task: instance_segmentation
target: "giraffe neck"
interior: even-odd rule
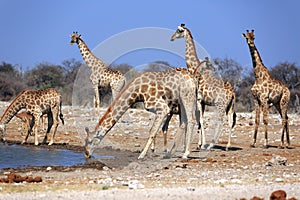
[[[80,38],[78,38],[78,43],[77,41],[78,47],[84,60],[88,67],[93,68],[93,66],[97,66],[97,68],[102,67],[102,68],[106,68],[106,64],[100,59],[95,56],[88,47],[84,41]]]
[[[189,70],[194,72],[196,68],[200,65],[200,60],[198,58],[195,47],[193,38],[190,31],[187,28],[187,33],[185,37],[186,47],[186,64]]]
[[[257,79],[264,79],[267,77],[265,76],[270,76],[270,74],[268,70],[264,65],[261,58],[259,53],[255,45],[256,44],[249,44],[249,47],[253,64],[253,66],[256,80]]]
[[[24,94],[27,91],[24,91],[16,97],[11,103],[5,111],[0,120],[0,124],[5,124],[9,123],[12,118],[16,115],[19,110],[26,107],[25,103]]]

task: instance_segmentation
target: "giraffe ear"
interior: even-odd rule
[[[184,27],[180,26],[178,26],[178,30],[181,32],[185,31],[184,30]]]
[[[246,37],[246,36],[243,32],[242,35],[245,39]]]

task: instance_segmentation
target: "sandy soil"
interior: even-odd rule
[[[139,153],[145,145],[153,116],[145,111],[141,110],[131,109],[121,119],[105,138],[94,154],[112,156],[116,158],[102,160],[94,159],[88,161],[83,165],[69,167],[55,166],[31,167],[19,169],[4,169],[0,171],[0,177],[5,177],[10,171],[20,175],[41,176],[43,180],[41,183],[0,183],[0,199],[79,199],[88,198],[125,199],[129,198],[136,199],[144,198],[159,199],[250,199],[255,196],[267,199],[274,190],[282,189],[286,191],[288,198],[295,197],[300,199],[300,155],[299,151],[300,141],[298,134],[300,123],[299,115],[290,114],[290,135],[292,144],[290,149],[279,149],[281,122],[279,115],[275,114],[270,115],[269,136],[270,149],[262,149],[263,139],[262,126],[258,138],[257,148],[248,147],[252,140],[253,126],[254,121],[251,113],[238,113],[237,123],[232,140],[232,147],[229,151],[225,151],[228,136],[224,133],[220,138],[218,144],[209,153],[196,151],[197,137],[193,139],[191,159],[185,160],[181,159],[182,151],[177,151],[172,159],[163,159],[162,137],[161,133],[158,135],[156,149],[154,153],[149,152],[145,160],[137,160]],[[66,122],[64,126],[60,125],[55,140],[55,144],[51,146],[40,145],[41,148],[62,148],[82,152],[85,135],[83,130],[85,126],[93,128],[99,118],[92,108],[85,108],[64,106],[63,111]],[[7,126],[7,141],[12,144],[19,144],[22,140],[20,122],[14,118]],[[173,143],[175,131],[178,124],[177,117],[171,120],[168,145]],[[1,102],[1,114],[8,104]],[[28,145],[33,145],[33,136],[30,136]],[[44,135],[40,135],[41,142]]]

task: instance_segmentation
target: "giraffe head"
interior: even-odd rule
[[[185,34],[186,36],[188,30],[185,26],[185,24],[181,24],[173,35],[172,34],[171,41],[175,41],[173,40],[181,38],[185,37]]]
[[[73,45],[74,43],[78,43],[78,39],[79,40],[81,36],[82,35],[78,34],[78,32],[74,32],[70,35],[71,39],[70,44]]]
[[[100,132],[99,130],[97,134],[97,131],[89,131],[89,130],[86,126],[85,131],[87,135],[85,142],[85,156],[87,159],[91,157],[93,153],[95,148],[101,141],[104,137],[104,136],[100,134]]]
[[[4,124],[0,124],[0,141],[5,141],[6,129],[6,125]]]
[[[248,30],[246,30],[246,34],[244,33],[241,35],[245,38],[246,38],[247,43],[250,45],[254,44],[254,40],[255,38],[254,34],[254,30],[251,30],[251,32]]]

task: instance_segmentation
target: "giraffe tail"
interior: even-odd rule
[[[230,128],[234,128],[236,124],[236,118],[237,116],[235,110],[233,113],[233,120],[232,127]]]
[[[60,106],[59,104],[60,108],[59,110],[60,114],[59,112],[59,117],[62,122],[63,126],[64,124],[64,118],[62,112],[62,105],[61,96],[60,99]]]

